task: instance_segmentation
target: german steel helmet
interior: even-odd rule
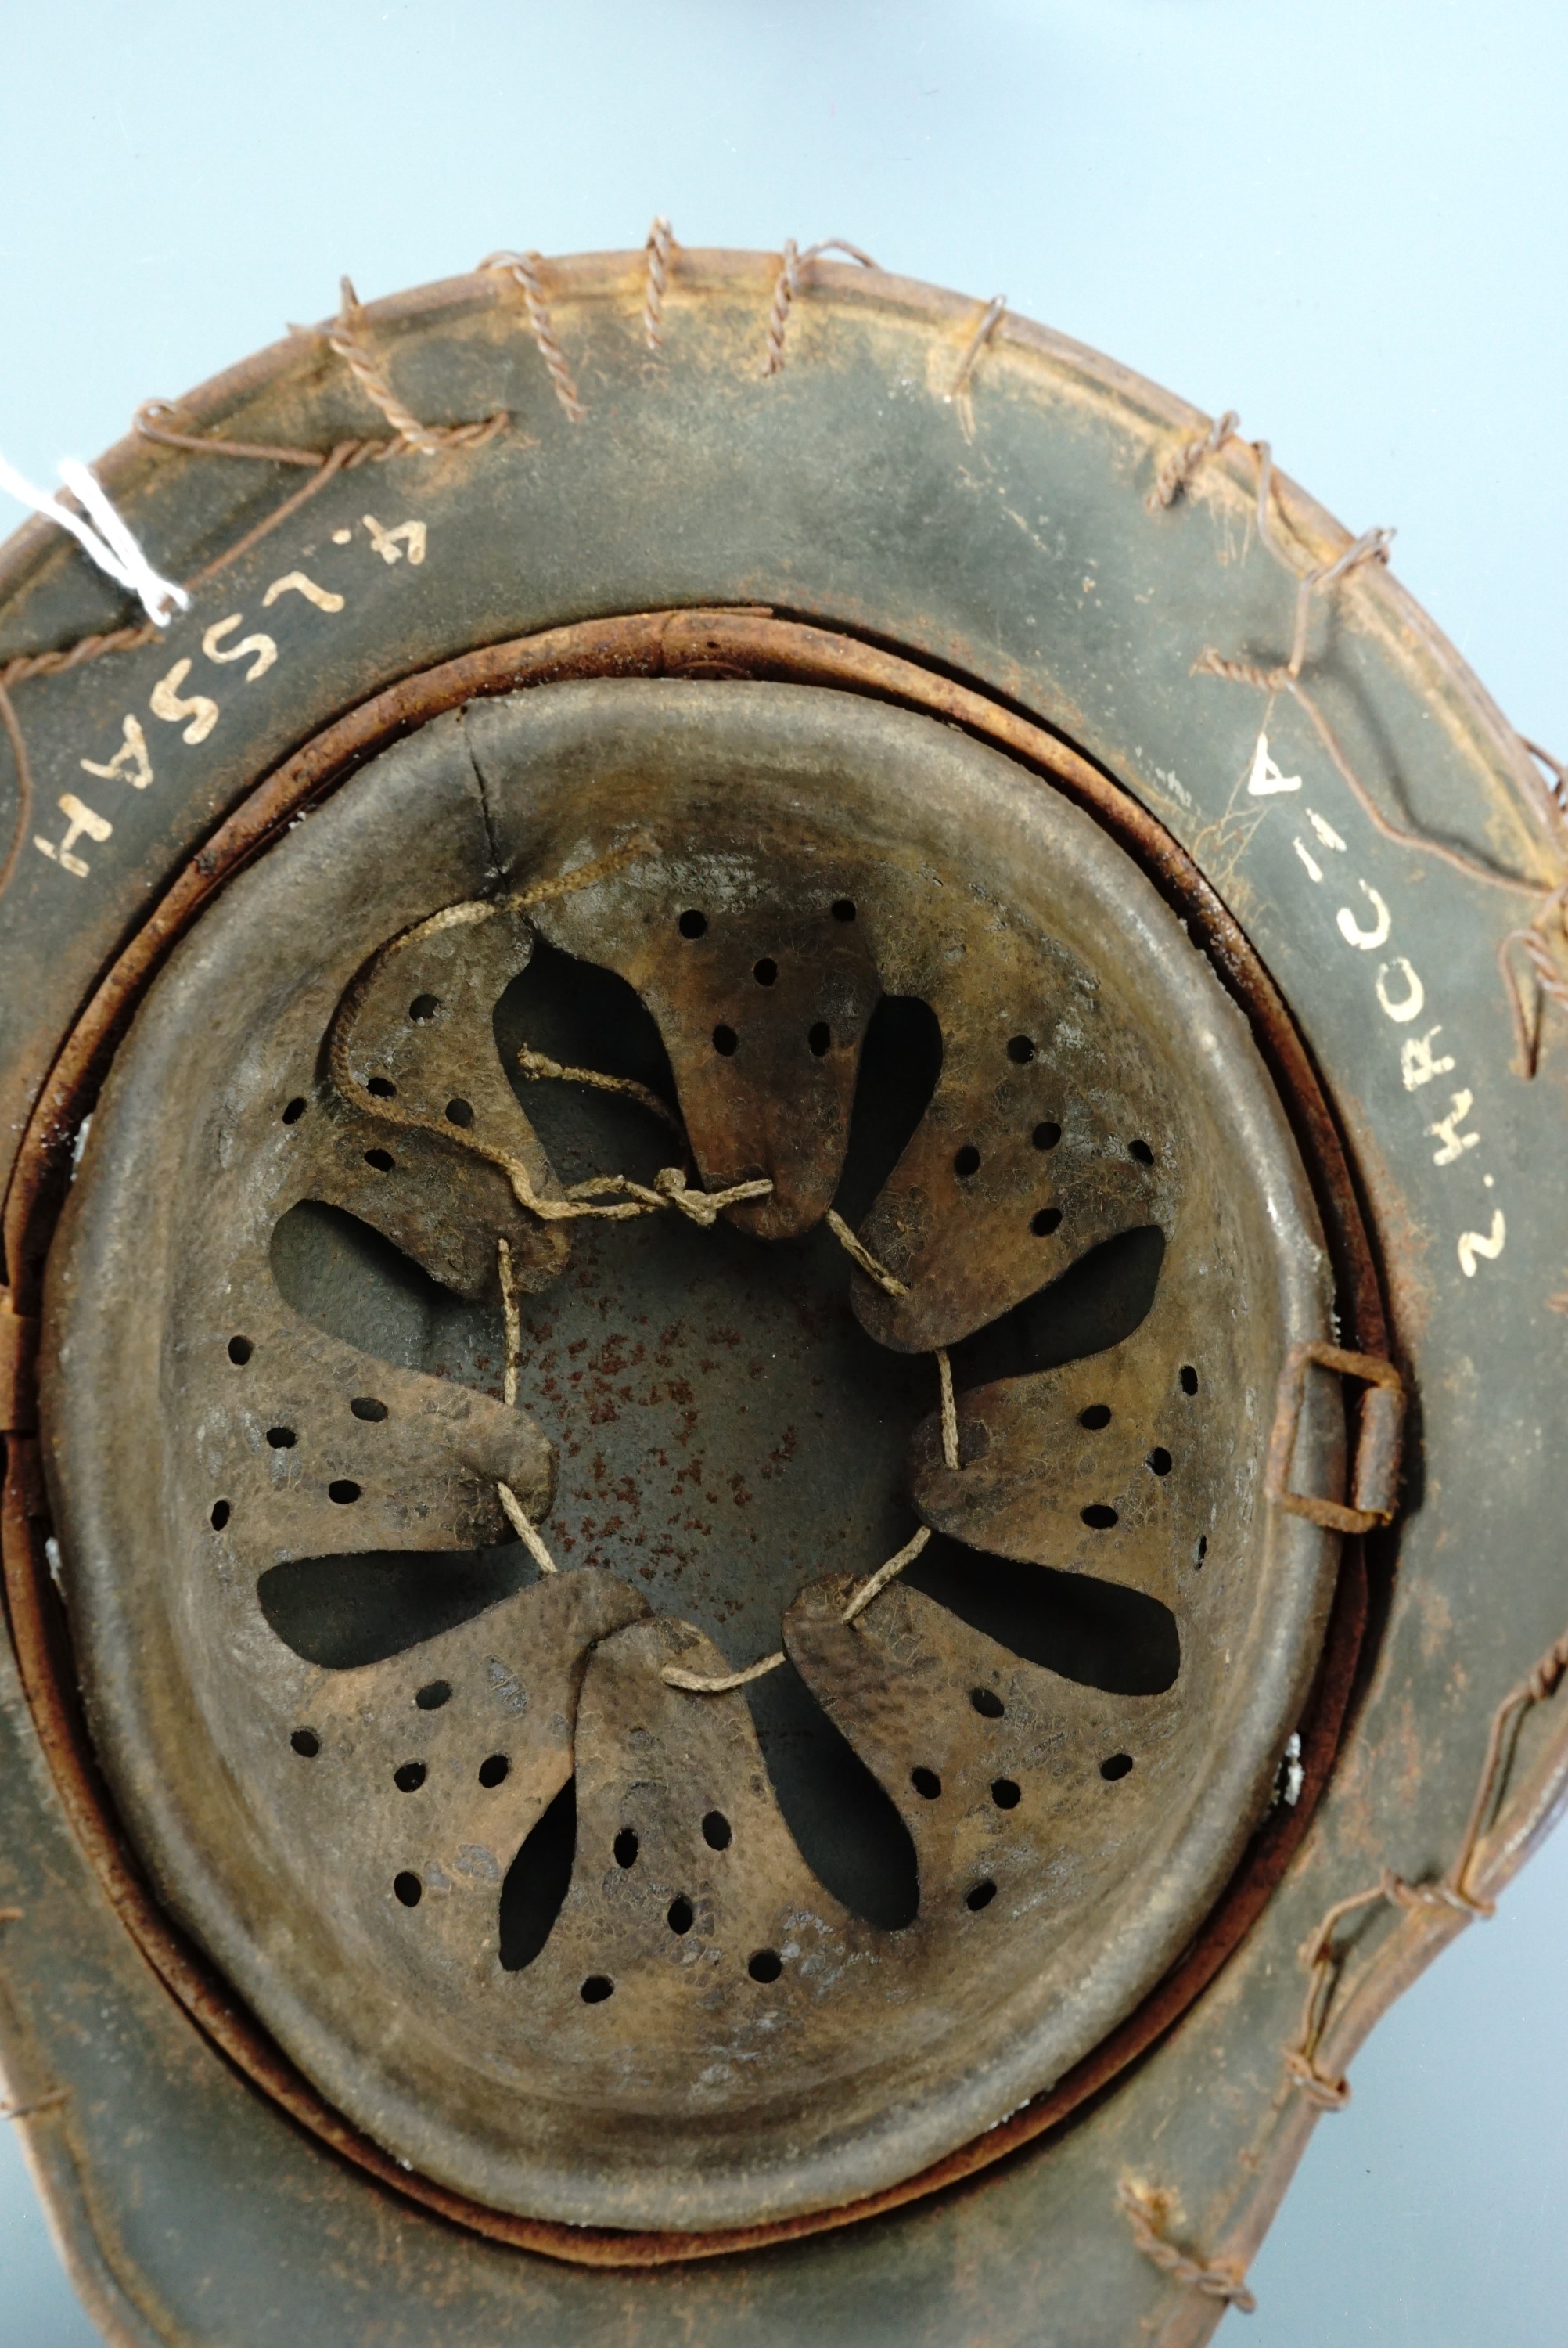
[[[148,606],[41,518],[0,564],[5,1254],[0,2041],[10,2095],[88,2302],[112,2340],[407,2343],[1187,2343],[1248,2301],[1246,2264],[1360,2037],[1424,1962],[1491,1902],[1553,1816],[1568,1768],[1549,1465],[1561,1257],[1540,1206],[1563,1145],[1564,810],[1541,767],[1389,572],[1386,533],[1351,537],[1273,469],[1268,448],[1009,312],[885,275],[851,247],[769,256],[684,251],[660,222],[642,254],[518,255],[291,336],[177,404],[150,404],[87,489]]]

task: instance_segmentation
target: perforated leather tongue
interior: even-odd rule
[[[749,1174],[766,1173],[772,1195],[733,1213],[760,1239],[794,1238],[818,1222],[834,1200],[847,1145],[857,1066],[866,1028],[882,990],[868,922],[860,914],[866,863],[846,840],[802,841],[797,826],[776,820],[749,830],[745,841],[706,851],[691,839],[655,847],[600,889],[565,894],[538,909],[540,928],[573,953],[614,971],[630,983],[656,1023],[671,1065],[693,1160],[706,1187],[719,1189]]]
[[[1169,1606],[1180,1605],[1190,1574],[1206,1560],[1206,1538],[1233,1487],[1242,1433],[1227,1421],[1223,1402],[1225,1334],[1210,1313],[1214,1283],[1183,1217],[1156,1257],[1158,1289],[1143,1320],[1101,1352],[1015,1376],[984,1376],[986,1358],[1034,1345],[1049,1354],[1063,1309],[1046,1289],[1020,1331],[982,1332],[969,1356],[985,1379],[956,1397],[961,1474],[946,1468],[939,1422],[933,1415],[916,1435],[911,1461],[913,1498],[928,1524],[980,1550],[1075,1571],[1145,1592]]]

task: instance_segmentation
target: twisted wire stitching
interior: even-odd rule
[[[0,2119],[8,2122],[25,2122],[50,2110],[63,2106],[69,2099],[69,2089],[59,2087],[15,2103],[0,2104]]]
[[[783,371],[785,362],[785,336],[793,305],[804,288],[806,272],[813,262],[824,254],[835,251],[866,268],[876,272],[880,266],[866,252],[845,240],[835,237],[825,239],[800,252],[794,239],[784,239],[765,325],[765,353],[761,373],[768,378]]]
[[[403,441],[424,455],[435,454],[440,443],[396,395],[386,376],[376,365],[362,341],[363,311],[351,279],[345,274],[341,281],[341,304],[338,322],[325,332],[324,340],[347,366],[370,400]]]
[[[1551,780],[1548,786],[1548,796],[1559,812],[1568,816],[1568,767],[1547,749],[1531,738],[1520,736],[1522,746],[1532,758],[1550,770]]]
[[[1245,2283],[1240,2261],[1223,2260],[1206,2263],[1180,2250],[1169,2238],[1166,2229],[1177,2219],[1178,2207],[1174,2195],[1123,2178],[1116,2188],[1115,2201],[1129,2221],[1136,2248],[1171,2280],[1247,2314],[1255,2311],[1256,2301]]]
[[[490,442],[510,421],[504,410],[476,422],[454,426],[424,426],[398,402],[356,341],[328,329],[323,337],[342,356],[395,427],[392,437],[343,441],[325,453],[282,445],[199,437],[178,430],[165,419],[177,413],[171,404],[156,398],[140,404],[132,420],[138,437],[203,456],[290,464],[312,471],[312,479],[184,583],[178,592],[184,599],[282,524],[340,472],[414,451],[427,454],[456,448],[477,449]],[[17,654],[0,665],[0,728],[6,736],[17,773],[17,808],[11,838],[0,867],[0,898],[12,880],[29,831],[36,789],[24,736],[10,694],[14,685],[32,678],[58,675],[112,653],[139,649],[160,636],[161,625],[151,622],[87,635],[73,644],[35,654]],[[343,280],[344,307],[359,308],[349,279]],[[385,398],[370,390],[373,376]],[[399,417],[416,427],[411,436]]]
[[[1207,458],[1219,453],[1237,433],[1240,420],[1237,411],[1227,410],[1203,432],[1173,449],[1163,461],[1144,504],[1151,512],[1168,508],[1188,487]]]
[[[662,312],[674,242],[671,223],[667,217],[661,215],[653,219],[645,245],[646,262],[646,286],[642,317],[645,344],[651,351],[659,352],[663,348]]]
[[[535,342],[546,366],[559,403],[570,422],[577,425],[588,413],[579,397],[575,381],[553,326],[543,286],[544,258],[536,252],[517,252],[506,251],[489,255],[478,264],[478,273],[510,277],[522,291]]]
[[[1543,901],[1531,923],[1510,931],[1499,945],[1498,963],[1507,993],[1523,1073],[1528,1079],[1535,1076],[1539,1062],[1542,1005],[1550,1001],[1568,1012],[1568,976],[1563,975],[1566,956],[1559,948],[1568,948],[1568,881],[1564,881]],[[1529,1003],[1513,956],[1522,951],[1537,990],[1533,1004]]]
[[[978,321],[966,345],[953,381],[946,396],[950,401],[959,401],[967,396],[981,355],[989,345],[1006,312],[1007,295],[999,294],[993,296]]]
[[[1502,870],[1386,815],[1359,777],[1316,699],[1301,681],[1313,600],[1368,561],[1388,562],[1393,531],[1377,527],[1365,532],[1334,558],[1299,572],[1276,534],[1271,510],[1275,497],[1272,451],[1266,440],[1250,444],[1257,462],[1255,512],[1260,540],[1272,558],[1296,581],[1291,649],[1286,662],[1266,667],[1204,647],[1190,672],[1255,687],[1272,699],[1281,692],[1289,695],[1307,717],[1338,774],[1375,830],[1393,845],[1438,859],[1473,881],[1536,900],[1532,922],[1507,933],[1497,954],[1525,1079],[1533,1077],[1538,1065],[1540,1005],[1550,1001],[1568,1011],[1568,983],[1556,947],[1568,944],[1568,880],[1543,893],[1540,881]],[[1182,469],[1182,486],[1199,464],[1235,435],[1221,428],[1236,421],[1230,414],[1168,460],[1155,486]],[[1563,808],[1564,771],[1550,755],[1525,741],[1522,746],[1552,768],[1557,784],[1549,796]],[[1537,991],[1533,1005],[1528,1005],[1516,958],[1522,951]],[[1153,493],[1150,507],[1171,499]]]
[[[1317,2059],[1340,1976],[1344,1956],[1334,1948],[1335,1934],[1345,1919],[1382,1901],[1406,1914],[1440,1908],[1458,1912],[1467,1921],[1494,1914],[1496,1902],[1471,1891],[1467,1881],[1482,1833],[1493,1814],[1506,1779],[1518,1727],[1528,1711],[1554,1693],[1568,1668],[1568,1632],[1563,1633],[1501,1701],[1491,1717],[1483,1764],[1456,1856],[1441,1879],[1411,1883],[1386,1867],[1376,1884],[1332,1904],[1299,1953],[1308,1976],[1298,2035],[1283,2050],[1287,2075],[1308,2101],[1326,2110],[1342,2109],[1351,2097],[1349,2080],[1326,2073]]]
[[[1275,534],[1270,512],[1273,465],[1268,443],[1251,444],[1258,462],[1257,520],[1265,547],[1298,582],[1291,654],[1271,669],[1204,648],[1193,672],[1294,697],[1314,727],[1337,770],[1375,829],[1395,845],[1438,858],[1471,880],[1538,899],[1533,919],[1507,933],[1497,953],[1524,1076],[1532,1078],[1538,1066],[1541,1008],[1549,1002],[1568,1012],[1568,880],[1542,897],[1539,883],[1497,870],[1441,841],[1392,821],[1375,802],[1300,676],[1312,599],[1366,561],[1387,560],[1390,531],[1369,530],[1333,561],[1299,574]],[[408,453],[484,446],[510,421],[504,412],[459,426],[425,426],[398,399],[357,333],[361,307],[350,280],[343,278],[339,320],[321,334],[394,427],[390,438],[340,442],[329,452],[183,434],[163,420],[174,411],[163,401],[147,401],[137,412],[133,427],[140,437],[197,454],[283,462],[309,469],[313,479],[185,584],[187,592],[210,579],[285,520],[341,470]],[[141,648],[159,633],[151,624],[97,633],[42,654],[18,655],[0,666],[0,723],[18,773],[17,811],[0,871],[0,895],[14,878],[31,819],[36,786],[10,689],[30,677],[56,675],[113,652]],[[574,423],[586,415],[544,301],[539,254],[503,252],[489,256],[479,268],[511,275],[523,291],[534,335],[562,407]],[[801,252],[786,239],[767,319],[764,376],[782,370],[788,316],[811,260],[835,250],[872,269],[878,265],[857,246],[834,237]],[[1184,490],[1200,466],[1238,435],[1234,410],[1167,456],[1147,503],[1167,506]],[[643,331],[652,348],[662,346],[662,303],[673,239],[667,219],[659,215],[650,231]],[[1005,313],[1005,297],[998,295],[978,319],[947,397],[958,404],[967,437],[974,436],[969,390],[976,366]],[[1525,749],[1552,770],[1551,802],[1568,813],[1568,771],[1548,752],[1522,736]]]

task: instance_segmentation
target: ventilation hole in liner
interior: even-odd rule
[[[938,1533],[902,1579],[1018,1656],[1078,1684],[1128,1696],[1163,1693],[1178,1677],[1182,1652],[1175,1617],[1168,1607],[1147,1594],[1122,1585],[983,1552]]]
[[[913,1921],[919,1908],[918,1866],[913,1838],[891,1797],[815,1699],[793,1664],[786,1663],[745,1690],[758,1739],[781,1813],[804,1863],[826,1891],[866,1922],[883,1931],[898,1931]]]
[[[951,1348],[954,1380],[959,1392],[999,1380],[1029,1375],[1094,1354],[1131,1336],[1146,1317],[1154,1302],[1164,1251],[1164,1234],[1154,1225],[1127,1231],[1091,1249],[1034,1294]]]
[[[576,1776],[569,1778],[535,1823],[507,1870],[499,1897],[499,1961],[504,1970],[517,1972],[530,1964],[544,1949],[566,1900],[570,1884],[577,1838]]]
[[[942,1064],[942,1037],[935,1014],[926,1002],[915,996],[884,996],[872,1014],[862,1045],[846,1151],[835,1201],[835,1209],[852,1229],[858,1227],[885,1185],[919,1125],[934,1096]]]

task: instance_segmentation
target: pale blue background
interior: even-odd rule
[[[4,0],[0,9],[0,448],[36,479],[118,438],[140,397],[179,393],[302,318],[330,313],[344,268],[367,297],[461,270],[501,244],[561,251],[639,245],[657,209],[687,242],[759,246],[843,234],[895,269],[1010,303],[1273,439],[1282,464],[1352,527],[1398,522],[1396,564],[1524,732],[1568,749],[1561,553],[1568,507],[1562,436],[1568,364],[1568,15],[1560,0],[569,0],[421,5]],[[1568,2328],[1561,2250],[1568,2222],[1567,1837],[1525,1875],[1495,1924],[1471,1931],[1388,2020],[1355,2067],[1356,2102],[1321,2127],[1254,2275],[1260,2312],[1223,2328],[1255,2347],[1562,2348]],[[0,2128],[0,2348],[77,2348],[95,2338],[68,2297],[10,2131]]]

